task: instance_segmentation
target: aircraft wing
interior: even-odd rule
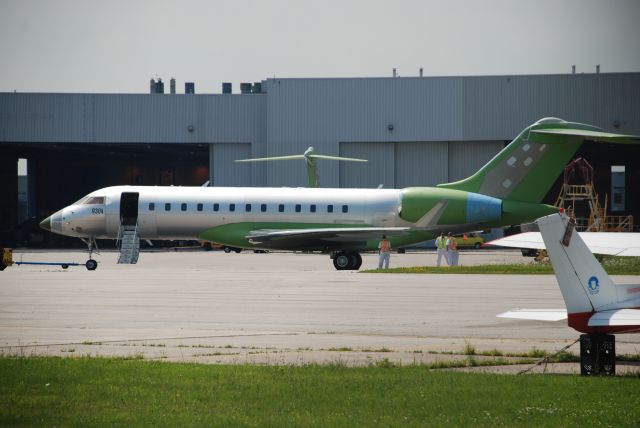
[[[342,246],[350,244],[362,244],[368,240],[379,239],[384,235],[389,236],[397,236],[404,235],[411,230],[407,227],[392,227],[388,228],[378,227],[350,227],[348,228],[327,228],[305,229],[259,229],[251,231],[245,238],[251,243],[263,246],[276,248],[283,247],[293,247],[321,246],[325,245],[330,247],[338,243]]]
[[[588,325],[590,327],[626,326],[640,326],[640,309],[618,309],[616,310],[612,310],[597,312],[589,318]]]
[[[640,143],[640,136],[624,135],[598,131],[577,129],[537,129],[530,131],[530,141],[535,142],[536,136],[540,135],[543,137],[546,135],[560,135],[580,137],[585,140],[605,142],[627,144],[636,144]]]
[[[559,321],[567,319],[567,311],[564,309],[514,309],[497,315],[497,317],[504,318],[547,321]]]
[[[355,158],[343,157],[334,156],[322,155],[312,154],[308,156],[312,158],[313,158],[329,160],[348,161],[359,162],[368,162],[368,160],[364,159]]]
[[[640,233],[610,232],[579,232],[580,236],[592,253],[621,256],[640,256]],[[502,238],[487,243],[484,245],[492,245],[505,247],[518,248],[545,249],[545,245],[539,232],[527,232]]]

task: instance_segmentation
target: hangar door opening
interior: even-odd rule
[[[493,158],[504,146],[504,141],[462,141],[458,142],[449,142],[449,156],[448,163],[449,167],[448,182],[456,181],[464,179],[472,175]]]
[[[446,142],[411,142],[393,143],[389,142],[379,143],[349,142],[340,144],[340,156],[368,159],[368,163],[358,163],[340,162],[340,187],[373,188],[383,184],[385,188],[400,188],[412,186],[431,186],[448,181],[448,147]]]
[[[339,146],[340,156],[367,159],[367,163],[353,162],[339,162],[339,179],[341,188],[376,188],[381,184],[386,188],[394,188],[394,143],[341,142]]]
[[[219,186],[248,187],[252,185],[252,170],[251,164],[245,163],[235,163],[234,160],[251,158],[251,143],[217,143],[211,144],[209,165],[210,165],[210,186]]]
[[[396,143],[395,158],[395,184],[397,188],[401,188],[415,186],[434,186],[441,183],[447,182],[448,172],[448,146],[446,142],[404,142],[402,143]]]

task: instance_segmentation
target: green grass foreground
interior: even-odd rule
[[[64,359],[53,358],[0,358],[0,426],[96,426],[111,425],[134,426],[445,426],[636,426],[640,418],[640,399],[638,377],[586,378],[577,376],[527,375],[523,376],[476,374],[430,370],[420,366],[347,368],[341,365],[276,366],[237,365],[229,366],[168,363],[118,359],[95,358]]]
[[[466,266],[445,266],[440,267],[430,266],[406,267],[383,269],[362,270],[363,273],[411,273],[434,274],[553,274],[553,270],[551,265],[548,261],[540,263],[514,264],[497,264]],[[624,257],[604,256],[599,258],[600,262],[607,273],[613,275],[640,275],[640,257]]]

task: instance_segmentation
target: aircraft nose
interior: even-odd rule
[[[51,231],[51,216],[49,216],[41,222],[39,224],[40,227],[46,230]]]

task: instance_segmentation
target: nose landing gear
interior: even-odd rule
[[[86,261],[85,265],[87,269],[87,270],[92,271],[97,269],[98,263],[97,261],[93,259],[90,259]]]
[[[82,240],[88,247],[89,256],[89,260],[86,261],[85,266],[87,270],[91,271],[96,270],[98,266],[98,262],[96,260],[92,259],[92,255],[94,247],[99,255],[99,250],[95,238],[91,237],[93,238],[83,239]]]

